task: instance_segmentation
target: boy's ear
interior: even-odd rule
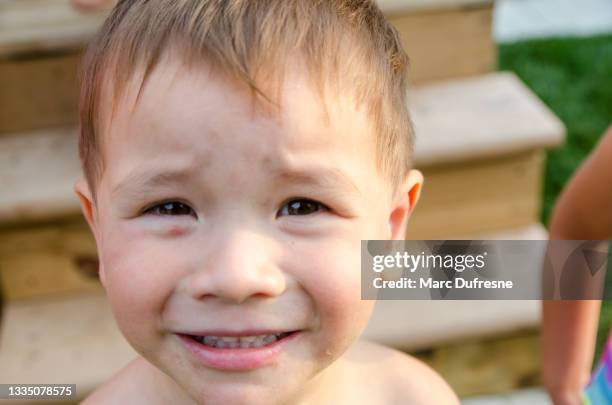
[[[78,197],[80,201],[81,210],[91,229],[94,234],[96,234],[96,226],[95,209],[94,205],[91,191],[87,183],[83,178],[79,178],[76,182],[74,186],[74,190]]]
[[[419,199],[422,186],[424,181],[423,176],[420,171],[412,169],[409,173],[405,181],[399,188],[392,203],[391,211],[389,219],[390,231],[390,240],[401,240],[405,239],[406,229],[408,219],[412,213]]]
[[[81,177],[76,182],[74,186],[74,190],[80,201],[81,209],[95,239],[98,253],[100,252],[100,242],[98,234],[97,212],[95,204],[93,200],[91,191],[85,179]],[[99,276],[102,284],[105,286],[105,275],[102,263],[98,258]]]

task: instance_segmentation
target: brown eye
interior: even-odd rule
[[[185,204],[180,202],[174,201],[169,201],[154,206],[144,211],[144,214],[149,214],[163,216],[175,216],[188,215],[196,217],[195,213],[192,208]]]
[[[290,201],[282,207],[279,212],[278,216],[291,215],[309,215],[321,211],[328,209],[325,205],[316,201],[308,199],[295,199]]]

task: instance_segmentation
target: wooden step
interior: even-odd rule
[[[417,168],[422,169],[425,179],[421,200],[408,224],[407,239],[443,239],[459,234],[482,232],[526,225],[539,221],[545,168],[545,150],[563,143],[565,131],[563,124],[513,73],[497,73],[469,79],[447,81],[416,88],[412,93],[411,105],[417,138],[415,155]]]
[[[493,4],[493,0],[376,0],[378,5],[388,17],[414,12],[435,11],[451,9],[466,9],[475,8],[483,6],[488,6]]]
[[[455,164],[471,161],[503,158],[510,168],[524,160],[540,164],[537,157],[529,156],[513,160],[512,155],[553,147],[563,141],[564,126],[512,73],[497,73],[475,78],[449,81],[439,84],[419,86],[411,91],[412,111],[417,133],[416,154],[415,158],[417,167],[432,174],[431,184],[427,183],[424,193],[424,200],[430,195],[440,195],[435,189],[437,172],[446,167],[455,172]],[[78,201],[72,189],[75,180],[80,175],[76,131],[71,129],[59,129],[0,137],[0,184],[9,185],[12,192],[0,194],[0,225],[55,219],[79,213]],[[426,204],[420,205],[413,221],[419,221],[416,216],[427,210]],[[466,172],[471,172],[467,165]]]
[[[472,76],[491,72],[496,69],[497,50],[492,33],[493,1],[433,0],[381,0],[379,3],[391,22],[398,30],[405,48],[411,60],[409,76],[411,81],[416,83],[449,78]]]
[[[485,337],[478,337],[455,341],[415,354],[419,359],[425,362],[435,370],[452,388],[461,399],[464,405],[472,402],[462,400],[466,397],[506,394],[512,391],[529,386],[540,384],[540,378],[542,366],[541,359],[541,342],[539,330],[529,329],[499,336]],[[504,401],[500,397],[497,402],[492,398],[488,397],[477,403],[481,405],[551,405],[550,402],[541,403],[537,402],[531,402],[532,398],[526,395]]]
[[[5,0],[0,2],[0,94],[0,133],[44,128],[52,126],[76,124],[77,120],[77,102],[78,98],[77,73],[81,52],[88,39],[94,34],[106,16],[106,12],[86,13],[79,13],[70,6],[69,0]]]
[[[538,327],[540,319],[540,302],[523,300],[500,301],[487,301],[485,306],[482,301],[398,301],[377,301],[373,316],[364,333],[365,338],[394,347],[409,350],[420,350],[462,339],[510,334],[523,329],[530,329]],[[484,234],[461,235],[456,239],[475,240],[547,240],[547,233],[543,226],[538,223],[525,227]]]
[[[0,193],[0,224],[54,219],[79,214],[78,200],[73,191],[74,184],[80,174],[80,168],[76,130],[61,128],[31,133],[0,137],[0,184],[6,192]]]
[[[77,102],[78,98],[77,73],[80,56],[79,52],[65,52],[34,58],[0,60],[0,128],[0,133],[4,133],[63,125],[70,125],[77,123]]]
[[[437,167],[426,167],[422,170],[425,180],[421,194],[421,198],[409,221],[406,232],[406,238],[414,240],[444,239],[461,234],[477,233],[527,225],[539,221],[540,216],[545,166],[544,150],[532,150],[526,152],[500,156],[494,159],[476,159],[472,161],[445,165]]]
[[[100,292],[102,288],[97,275],[98,265],[95,241],[84,219],[77,217],[70,220],[51,224],[31,226],[0,232],[0,284],[4,298],[9,302],[34,298],[63,295],[76,292]]]
[[[53,52],[62,52],[81,49],[93,35],[105,19],[108,11],[81,13],[74,9],[70,4],[70,0],[3,0],[0,4],[0,59],[14,58]]]
[[[487,301],[485,306],[482,301],[415,301],[378,301],[372,318],[364,334],[367,339],[405,350],[423,350],[455,340],[510,334],[519,330],[538,327],[540,316],[540,301],[513,300],[509,301]]]
[[[75,295],[54,299],[42,299],[17,302],[12,302],[5,306],[0,331],[0,382],[5,383],[36,384],[76,384],[76,392],[77,400],[81,400],[89,393],[137,355],[123,338],[115,323],[105,296],[101,293],[91,293],[86,295]]]
[[[497,72],[472,78],[448,80],[415,87],[409,94],[412,116],[417,137],[415,157],[417,167],[421,168],[477,159],[497,157],[501,155],[537,149],[548,149],[558,146],[563,142],[565,133],[564,125],[536,95],[512,72]]]

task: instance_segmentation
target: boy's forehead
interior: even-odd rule
[[[166,60],[154,68],[144,84],[141,75],[137,74],[127,82],[112,112],[107,110],[108,135],[112,138],[147,136],[148,143],[188,148],[198,139],[197,134],[205,135],[208,144],[222,142],[240,144],[248,143],[251,150],[264,150],[274,146],[279,142],[301,148],[318,147],[340,143],[348,145],[363,141],[374,149],[375,139],[373,126],[363,108],[359,108],[350,94],[334,94],[318,91],[299,68],[288,69],[278,95],[269,101],[254,98],[247,85],[217,74],[203,66],[189,68],[179,62]],[[105,96],[110,97],[110,86],[105,86]]]

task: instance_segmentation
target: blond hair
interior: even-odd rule
[[[394,189],[411,169],[413,134],[406,103],[406,73],[408,58],[401,45],[397,31],[388,23],[374,2],[367,0],[120,0],[88,47],[81,66],[80,121],[79,152],[85,177],[95,197],[95,187],[103,171],[103,162],[99,118],[103,85],[111,84],[113,109],[122,92],[138,70],[142,68],[140,91],[165,52],[176,50],[186,64],[202,62],[218,72],[248,85],[253,94],[272,102],[271,96],[262,90],[264,84],[282,80],[284,67],[291,56],[299,55],[311,80],[320,88],[330,85],[351,91],[356,103],[365,106],[377,135],[377,164],[382,173],[389,177]]]

